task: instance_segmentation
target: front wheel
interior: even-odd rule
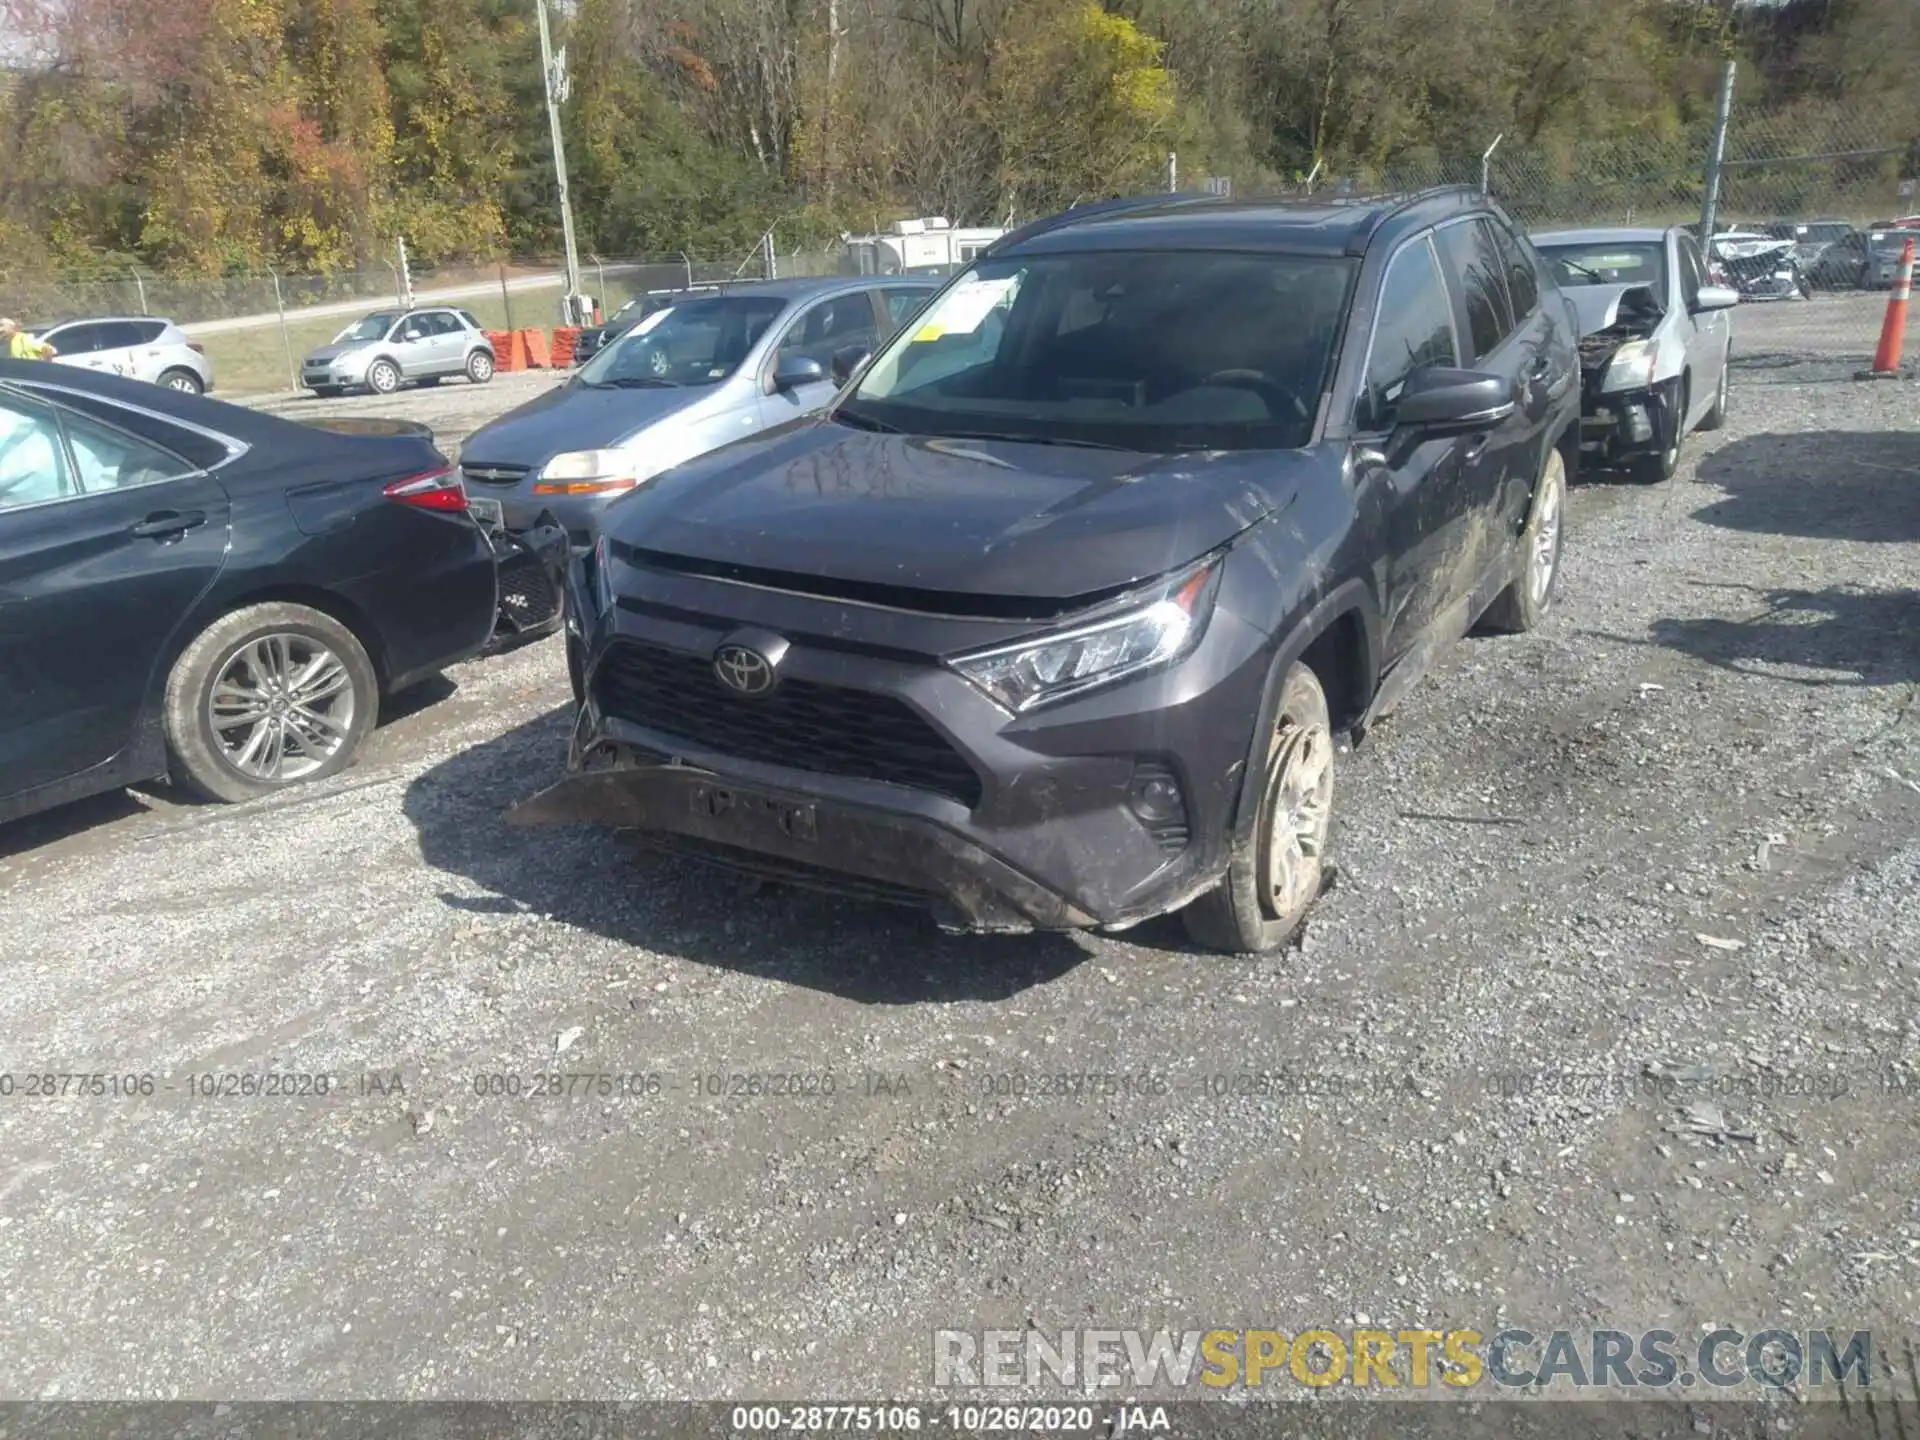
[[[1251,836],[1236,840],[1227,872],[1217,886],[1192,902],[1181,912],[1188,936],[1199,945],[1226,953],[1252,953],[1276,950],[1292,936],[1321,889],[1332,811],[1334,744],[1326,695],[1315,673],[1304,664],[1294,663],[1283,678],[1276,721],[1265,746],[1263,787]]]
[[[1561,553],[1566,492],[1566,467],[1563,453],[1557,448],[1550,449],[1534,492],[1528,516],[1518,541],[1518,562],[1514,578],[1488,608],[1481,620],[1482,628],[1501,633],[1522,633],[1537,627],[1551,607]]]
[[[269,602],[239,609],[210,624],[184,651],[170,673],[165,695],[164,721],[172,774],[193,790],[210,799],[235,803],[269,794],[293,784],[324,778],[345,769],[376,722],[379,699],[377,677],[366,650],[348,628],[327,614],[295,603]]]
[[[472,383],[477,385],[489,383],[495,371],[495,361],[491,353],[483,350],[475,350],[468,358],[465,369],[467,376]]]
[[[1662,437],[1662,448],[1654,453],[1635,457],[1629,467],[1633,478],[1643,483],[1659,483],[1671,479],[1678,469],[1686,428],[1686,417],[1690,397],[1685,377],[1671,382],[1666,433]]]
[[[384,395],[393,393],[399,388],[401,377],[399,370],[391,361],[382,359],[373,363],[367,374],[367,384],[373,392]]]

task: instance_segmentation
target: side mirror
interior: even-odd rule
[[[1740,304],[1740,296],[1737,290],[1727,286],[1710,284],[1702,287],[1697,293],[1692,309],[1697,313],[1702,313],[1732,308]]]
[[[851,376],[866,360],[871,352],[866,346],[852,345],[836,351],[831,358],[831,377],[836,385],[844,385]]]
[[[1395,425],[1432,437],[1490,429],[1508,419],[1517,407],[1510,383],[1497,374],[1429,365],[1410,374],[1395,404]]]
[[[791,355],[778,360],[771,379],[772,387],[775,392],[781,392],[824,381],[827,377],[825,370],[817,360],[801,356]]]

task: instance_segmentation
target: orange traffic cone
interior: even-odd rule
[[[1871,370],[1857,373],[1855,379],[1900,379],[1900,368],[1915,262],[1915,242],[1910,238],[1904,242],[1899,270],[1888,301],[1881,335]]]

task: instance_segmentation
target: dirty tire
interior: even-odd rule
[[[157,384],[184,394],[199,395],[203,393],[204,387],[198,375],[186,368],[173,368],[163,372],[158,378]]]
[[[1550,449],[1535,488],[1528,516],[1517,543],[1518,557],[1515,578],[1487,608],[1479,627],[1496,633],[1517,634],[1536,628],[1550,610],[1557,582],[1563,541],[1566,500],[1566,470],[1564,454],[1558,447]]]
[[[1674,399],[1667,409],[1672,417],[1670,433],[1665,437],[1667,443],[1662,450],[1653,454],[1635,457],[1628,469],[1634,480],[1647,484],[1658,483],[1671,479],[1678,469],[1686,430],[1685,416],[1689,398],[1687,381],[1682,378],[1671,382]]]
[[[1236,839],[1227,873],[1216,887],[1186,906],[1181,915],[1189,937],[1200,946],[1227,953],[1254,953],[1278,949],[1294,934],[1321,888],[1332,808],[1334,745],[1325,693],[1315,673],[1303,664],[1295,663],[1283,678],[1275,727],[1265,739],[1263,786],[1251,834]]]
[[[1728,416],[1730,383],[1730,344],[1723,358],[1720,380],[1713,407],[1696,428],[1704,432],[1717,431],[1725,425]]]
[[[377,394],[392,394],[399,388],[401,376],[397,366],[391,361],[383,359],[375,361],[368,371],[367,380],[368,388]]]
[[[465,368],[466,377],[475,385],[487,384],[493,377],[495,372],[495,359],[489,352],[477,349],[468,356]]]
[[[377,674],[363,646],[345,625],[318,610],[286,602],[269,602],[243,607],[212,622],[181,654],[168,676],[163,711],[171,778],[206,799],[235,803],[335,774],[347,767],[376,723],[379,701]],[[337,750],[293,779],[267,779],[246,773],[228,758],[215,732],[212,713],[214,684],[251,645],[277,635],[308,641],[330,653],[344,673],[352,709]]]

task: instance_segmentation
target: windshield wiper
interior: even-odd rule
[[[1579,263],[1564,259],[1557,262],[1567,269],[1578,273],[1597,283],[1607,283],[1601,274]]]
[[[601,383],[612,388],[679,388],[679,382],[655,376],[621,376]]]
[[[1041,445],[1052,445],[1129,453],[1142,453],[1134,447],[1084,439],[1061,436],[1033,435],[986,431],[944,431],[926,433],[923,438],[1018,443]]]
[[[833,412],[831,417],[834,421],[874,433],[901,434],[899,427],[890,425],[859,411],[843,407]]]

